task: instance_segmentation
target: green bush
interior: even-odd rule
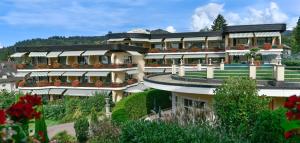
[[[76,138],[70,135],[65,131],[63,131],[58,133],[50,140],[54,141],[54,140],[58,142],[56,143],[76,143]]]
[[[44,105],[44,114],[46,119],[54,120],[58,120],[62,119],[65,115],[65,105],[63,100],[56,100],[54,101],[48,102],[48,104],[46,105]]]
[[[4,90],[0,92],[0,108],[7,108],[11,105],[16,101],[16,98],[17,94],[13,92],[8,92],[5,90]]]
[[[282,61],[284,65],[289,66],[300,66],[300,62],[299,59],[295,58],[288,58],[290,59],[285,59]]]
[[[215,113],[221,125],[229,131],[243,132],[246,138],[251,134],[254,124],[257,119],[258,113],[264,110],[268,109],[268,100],[265,98],[258,95],[258,91],[256,88],[256,84],[255,80],[253,80],[246,78],[232,78],[225,80],[223,84],[214,91],[214,100],[213,105]]]
[[[139,142],[148,143],[188,143],[192,142],[207,143],[220,143],[237,142],[241,142],[234,138],[229,138],[228,134],[224,134],[223,130],[218,129],[206,124],[200,125],[193,125],[181,126],[176,123],[155,122],[143,121],[130,121],[122,126],[122,133],[120,138],[120,142],[125,143],[141,143]]]
[[[114,108],[112,114],[112,120],[119,123],[124,122],[130,120],[135,120],[140,118],[146,115],[151,112],[152,109],[160,107],[163,109],[171,107],[171,103],[170,99],[171,93],[166,91],[156,90],[150,90],[143,92],[134,94],[127,97],[118,102]]]
[[[74,124],[74,127],[76,135],[77,140],[81,143],[83,143],[87,141],[89,136],[89,123],[87,118],[86,117],[82,117],[78,119],[77,119]]]

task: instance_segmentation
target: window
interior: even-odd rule
[[[99,61],[103,64],[110,64],[110,58],[107,56],[99,56]]]
[[[62,64],[66,64],[66,57],[58,57],[58,63]]]
[[[87,83],[88,81],[88,77],[86,76],[81,76],[81,78],[80,76],[78,80],[82,83]]]
[[[272,43],[272,37],[265,37],[261,38],[257,38],[257,45],[260,46],[264,45],[264,43]]]
[[[178,48],[176,49],[180,48],[180,43],[171,43],[170,45],[171,47],[169,48]]]
[[[205,107],[206,103],[207,102],[200,101],[198,100],[184,99],[184,108],[187,109],[195,107],[193,108],[199,108],[200,109]]]
[[[235,38],[233,42],[234,42],[234,46],[236,46],[240,44],[248,44],[248,38]]]
[[[199,48],[204,49],[205,47],[205,43],[201,42],[187,42],[186,44],[186,48]]]
[[[124,59],[124,64],[131,64],[132,62],[132,56],[125,56]]]
[[[67,77],[65,76],[61,76],[58,78],[62,81],[60,82],[67,82]]]
[[[78,63],[81,64],[88,64],[88,57],[86,56],[79,56],[78,59]]]
[[[133,43],[134,47],[135,46],[143,47],[143,43]]]
[[[125,79],[126,81],[133,78],[133,75],[126,74],[125,77]]]
[[[151,44],[151,48],[163,49],[163,47],[161,43],[154,43],[156,44]]]

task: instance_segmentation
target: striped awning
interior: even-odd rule
[[[234,56],[239,56],[244,55],[249,52],[245,51],[241,51],[239,52],[229,52],[229,55]]]
[[[184,38],[183,41],[204,41],[205,39],[205,37],[192,37],[188,38]]]
[[[50,52],[45,56],[49,58],[54,58],[59,56],[62,52]]]
[[[182,55],[165,55],[165,59],[178,59],[182,58]]]
[[[47,52],[29,52],[31,53],[27,56],[32,57],[46,57],[47,56]]]
[[[167,38],[163,41],[166,42],[180,42],[181,40],[181,38]]]
[[[205,58],[205,54],[191,54],[189,55],[184,55],[183,58]]]
[[[49,92],[49,94],[54,95],[62,95],[62,93],[67,89],[50,89]]]
[[[225,54],[223,53],[218,54],[216,53],[210,53],[212,54],[208,54],[208,58],[212,57],[213,58],[225,57]]]
[[[146,68],[145,67],[144,72],[151,73],[163,73],[164,72],[164,68]]]
[[[150,42],[154,43],[158,43],[162,42],[162,39],[150,39]]]
[[[48,76],[48,72],[33,72],[29,75],[32,77],[43,77]]]
[[[17,72],[15,76],[16,77],[24,77],[30,73],[31,72]]]
[[[86,72],[66,72],[61,76],[84,76],[82,75]]]
[[[207,37],[207,40],[210,41],[215,41],[222,40],[222,37],[221,36],[218,36],[214,37]]]
[[[113,41],[124,41],[126,39],[124,38],[114,38],[116,39],[112,39],[106,40],[110,42]]]
[[[195,65],[194,67],[186,67],[184,68],[186,72],[187,71],[198,71],[198,69]]]
[[[280,51],[260,51],[258,52],[262,55],[280,55],[283,53]]]
[[[254,34],[252,33],[230,33],[229,36],[229,38],[249,38],[254,37]]]
[[[166,68],[165,71],[165,73],[171,73],[172,72],[172,68]]]
[[[110,73],[106,71],[98,71],[96,72],[87,72],[85,76],[93,76],[100,77],[98,76],[102,77],[105,77]]]
[[[130,38],[131,41],[137,41],[140,42],[138,41],[143,42],[149,42],[149,39],[141,38]]]
[[[281,36],[280,32],[255,32],[255,37],[277,37]]]
[[[65,72],[57,71],[52,71],[54,72],[50,72],[49,71],[48,76],[60,76]]]
[[[130,55],[137,56],[141,56],[141,54],[135,51],[127,51]]]
[[[147,55],[143,58],[146,59],[163,59],[164,57],[164,55]]]
[[[20,92],[24,94],[28,94],[26,93],[31,94],[32,92],[32,90],[26,89],[19,89],[19,93]]]
[[[14,58],[18,57],[21,57],[25,55],[27,53],[25,52],[18,52],[20,53],[15,53],[9,56]]]
[[[138,70],[130,70],[125,72],[130,75],[135,74],[139,73],[138,72]]]
[[[67,89],[65,93],[64,94],[64,95],[73,96],[92,96],[99,90],[91,90],[77,89]]]
[[[64,51],[64,52],[59,55],[59,56],[63,57],[64,56],[79,56],[85,51]]]
[[[49,91],[49,89],[35,89],[33,90],[32,90],[31,94],[44,95],[48,95]]]
[[[142,92],[147,89],[150,88],[141,83],[138,84],[138,85],[130,87],[125,90],[125,92],[131,93],[135,93]]]
[[[99,55],[102,56],[100,55],[105,55],[105,53],[109,50],[92,50],[90,51],[86,51],[81,55],[84,56],[88,56]]]

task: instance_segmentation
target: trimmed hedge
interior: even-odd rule
[[[135,120],[140,118],[150,113],[152,109],[160,107],[162,109],[168,108],[171,107],[171,99],[170,101],[171,92],[153,89],[154,90],[149,90],[141,93],[137,93],[129,96],[119,101],[113,109],[112,116],[112,120],[119,123],[124,122],[130,120]]]

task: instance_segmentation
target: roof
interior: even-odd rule
[[[167,31],[162,29],[158,29],[150,31],[150,34],[164,34],[171,33]]]
[[[240,25],[230,26],[226,26],[223,30],[224,33],[231,33],[248,32],[266,32],[277,31],[284,32],[286,29],[286,24],[257,24],[255,25]]]
[[[208,31],[210,32],[188,32],[174,33],[158,34],[151,34],[151,39],[166,38],[181,38],[186,37],[184,38],[191,37],[207,37],[222,36],[222,32],[212,31]]]
[[[136,51],[142,53],[146,52],[146,49],[142,47],[125,45],[123,44],[103,44],[99,45],[77,45],[59,46],[32,46],[16,47],[16,52],[43,52],[62,51],[76,51],[95,50],[102,50],[119,51],[128,51],[128,50],[132,51]]]

